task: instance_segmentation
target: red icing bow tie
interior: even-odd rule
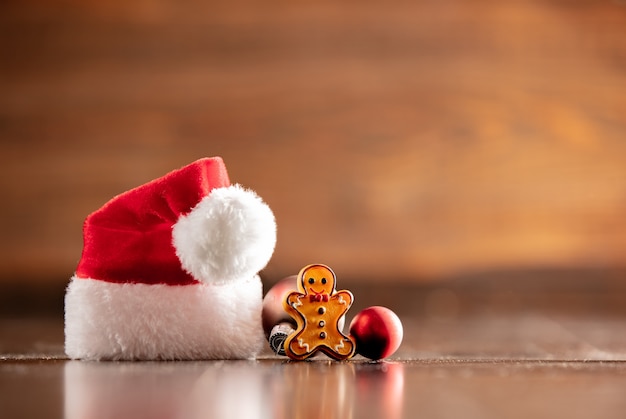
[[[310,302],[328,302],[329,300],[329,295],[325,293],[320,293],[318,294],[312,294],[308,297],[310,297]]]

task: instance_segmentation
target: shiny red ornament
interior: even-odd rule
[[[379,360],[391,356],[399,347],[403,338],[403,326],[398,316],[391,310],[385,307],[379,306],[373,306],[365,309],[358,313],[351,321],[349,330],[357,345],[357,353],[367,358],[374,360]]]
[[[286,323],[291,324],[295,329],[296,323],[290,315],[283,309],[283,302],[289,293],[297,290],[297,275],[293,275],[282,279],[269,289],[263,300],[262,313],[262,324],[266,336],[268,338],[273,327],[281,323]]]

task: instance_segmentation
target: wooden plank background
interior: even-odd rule
[[[626,265],[626,5],[623,1],[571,0],[459,0],[386,2],[366,1],[285,1],[259,2],[145,1],[7,0],[0,5],[0,283],[51,281],[62,283],[73,273],[82,248],[81,225],[85,216],[115,195],[203,156],[222,155],[233,180],[256,190],[274,208],[279,228],[277,250],[264,274],[275,280],[313,262],[330,263],[341,277],[368,280],[433,280],[471,272],[543,268],[600,269]]]

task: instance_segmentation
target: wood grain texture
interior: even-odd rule
[[[312,262],[329,263],[340,276],[368,280],[388,278],[419,280],[482,270],[546,267],[602,267],[626,265],[626,6],[620,1],[420,1],[389,4],[381,2],[167,2],[83,2],[69,1],[5,1],[0,7],[0,281],[37,280],[65,281],[75,267],[81,252],[81,227],[84,217],[115,195],[202,156],[223,155],[233,180],[256,190],[274,209],[279,225],[278,247],[265,273],[276,280]]]

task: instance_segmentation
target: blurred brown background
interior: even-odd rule
[[[269,282],[295,272],[306,263],[321,262],[331,265],[341,278],[369,281],[437,281],[484,272],[620,270],[626,263],[626,2],[604,0],[429,0],[394,2],[356,1],[274,1],[268,2],[142,1],[10,0],[0,3],[0,290],[48,285],[61,289],[73,272],[82,250],[82,219],[113,196],[204,156],[223,156],[232,180],[256,190],[274,209],[279,227],[277,250],[264,274]]]

